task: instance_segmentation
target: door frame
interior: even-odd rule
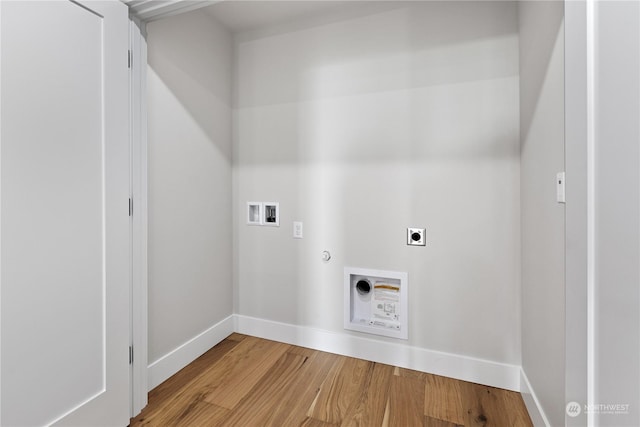
[[[566,204],[565,233],[565,403],[576,402],[593,405],[594,401],[595,383],[594,364],[595,344],[594,318],[595,254],[595,150],[594,129],[595,93],[594,78],[595,74],[594,14],[595,0],[580,1],[565,1],[565,76],[572,76],[565,79],[565,164],[567,192],[572,200]],[[566,426],[594,425],[594,414],[581,414],[574,417],[565,416]]]
[[[147,49],[145,23],[130,16],[130,48],[129,55],[130,77],[130,100],[131,122],[130,147],[131,152],[130,179],[131,216],[130,221],[131,231],[130,235],[131,255],[130,272],[131,276],[130,303],[131,320],[130,329],[131,362],[130,367],[130,385],[131,393],[130,416],[135,417],[148,404],[148,281],[147,258],[148,243],[147,198],[147,127],[146,81]]]
[[[131,276],[130,309],[131,326],[130,344],[133,350],[133,359],[130,370],[130,385],[131,393],[130,416],[135,417],[148,403],[148,309],[148,177],[147,100],[147,57],[146,24],[153,21],[188,12],[214,4],[222,0],[177,0],[160,4],[150,0],[135,2],[131,0],[122,0],[129,7],[130,17],[129,39],[130,43],[130,83],[131,129],[130,142],[131,156],[130,179],[130,193],[133,204],[131,220],[131,257],[130,272]]]

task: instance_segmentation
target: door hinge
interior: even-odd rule
[[[133,202],[132,198],[129,198],[129,216],[132,216],[133,212]]]
[[[132,364],[133,362],[134,355],[133,351],[133,347],[131,346],[129,346],[129,364]]]
[[[131,50],[128,50],[128,68],[131,69],[133,60],[132,55],[132,54]]]

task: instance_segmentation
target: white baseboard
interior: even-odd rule
[[[234,332],[234,316],[231,315],[211,327],[178,347],[152,363],[148,367],[148,389],[151,390],[179,371],[208,350],[220,342]]]
[[[521,386],[521,393],[524,401],[534,426],[539,427],[545,426],[550,427],[550,424],[547,418],[523,369],[521,369],[521,380],[520,378]]]
[[[148,386],[150,391],[235,331],[244,334],[343,355],[435,374],[486,385],[521,392],[535,426],[549,426],[527,379],[520,366],[501,363],[464,356],[419,348],[400,343],[384,341],[371,338],[288,324],[240,315],[231,315],[149,365],[148,370]]]
[[[394,342],[389,342],[347,334],[288,324],[234,314],[235,331],[244,334],[333,353],[430,373],[520,392],[520,366],[506,364],[420,348]]]

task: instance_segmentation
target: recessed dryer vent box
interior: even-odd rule
[[[385,271],[346,267],[344,275],[344,329],[403,339],[408,339],[407,315],[408,301],[408,277],[406,272]]]

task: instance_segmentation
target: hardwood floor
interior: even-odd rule
[[[532,426],[522,398],[518,393],[391,366],[308,349],[233,333],[226,339],[149,393],[149,406],[131,422],[130,427],[153,426],[238,426],[244,427],[283,426],[327,427],[332,426],[394,427],[515,426]]]

